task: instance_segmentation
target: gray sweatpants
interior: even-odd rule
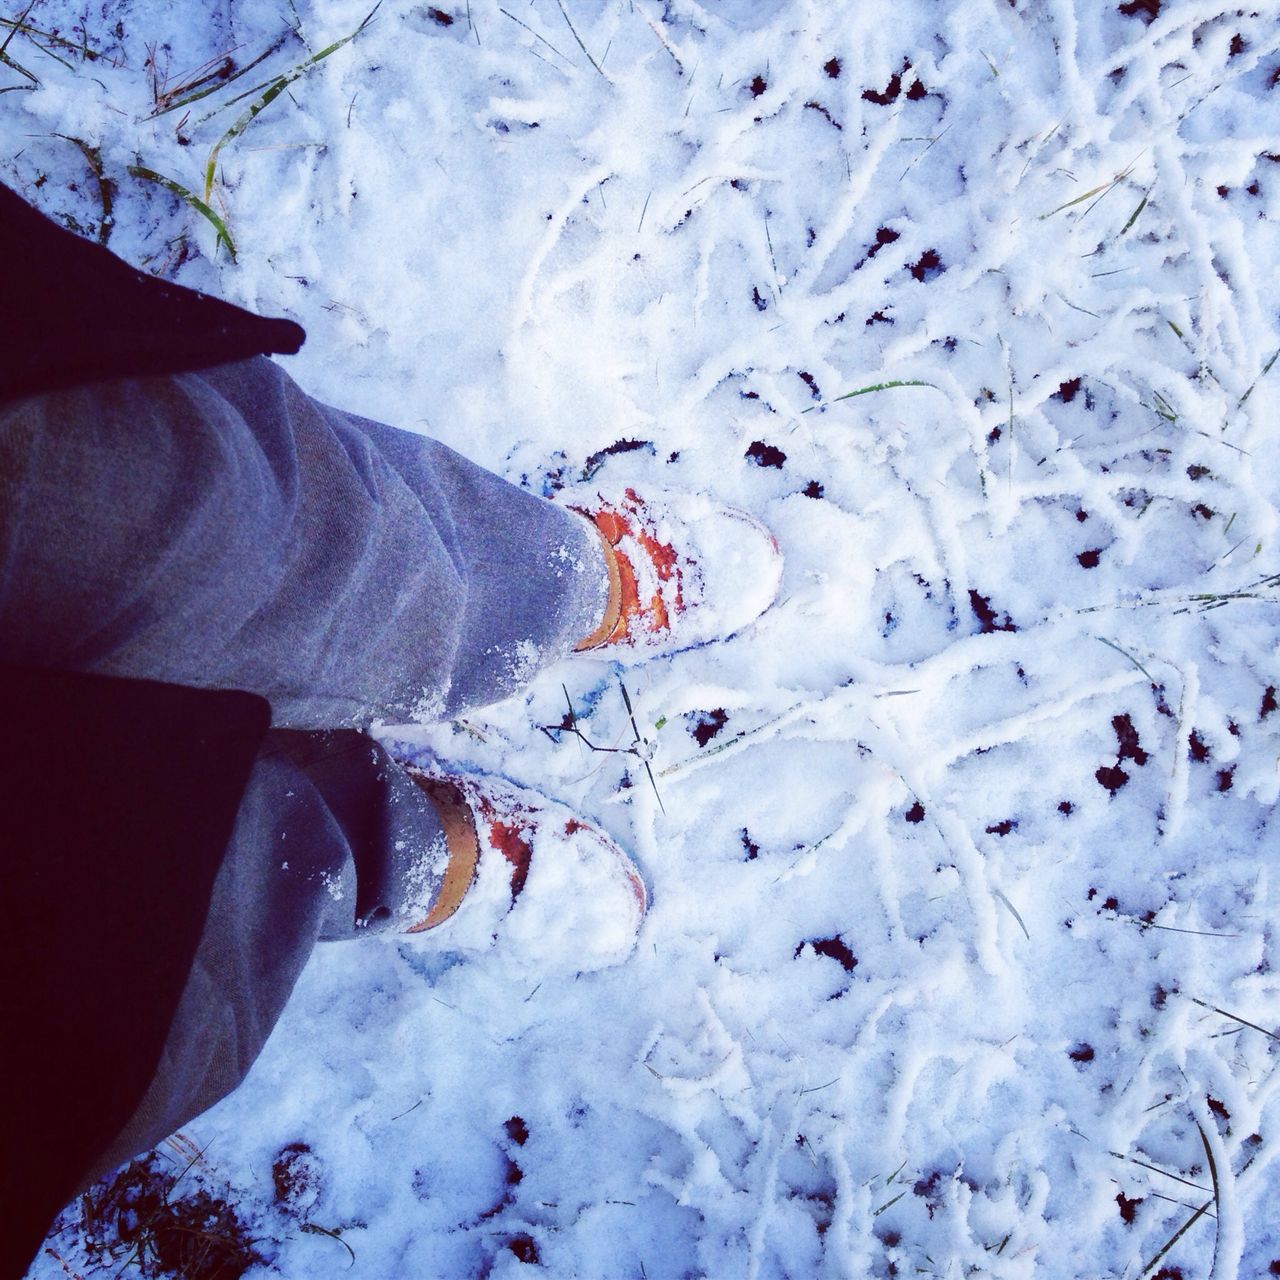
[[[149,1094],[97,1172],[153,1144],[236,1087],[264,1043],[317,939],[406,927],[425,916],[435,898],[444,864],[443,832],[431,803],[384,750],[358,730],[372,723],[440,720],[506,697],[596,628],[606,605],[607,581],[597,537],[585,521],[486,472],[437,442],[324,406],[306,396],[276,364],[259,359],[191,374],[103,383],[0,406],[0,661],[257,692],[271,701],[274,723],[250,777],[192,971]]]

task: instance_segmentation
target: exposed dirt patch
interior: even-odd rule
[[[1007,613],[1002,616],[992,607],[990,597],[985,597],[972,588],[969,592],[969,602],[982,634],[998,632],[1017,632],[1017,627]]]
[[[781,449],[758,440],[751,443],[744,456],[759,467],[781,469],[786,461],[786,455]]]
[[[82,1196],[81,1233],[89,1257],[106,1265],[136,1266],[139,1274],[148,1277],[179,1277],[183,1280],[236,1280],[250,1269],[266,1261],[232,1204],[202,1187],[181,1183],[182,1173],[154,1152],[130,1163],[108,1182]]]
[[[729,717],[723,708],[716,708],[712,710],[698,713],[698,717],[690,728],[690,732],[700,747],[705,747],[711,740],[717,736],[728,722]]]

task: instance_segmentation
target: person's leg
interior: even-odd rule
[[[194,374],[104,383],[0,406],[0,658],[16,662],[259,692],[271,700],[277,724],[298,728],[439,719],[505,697],[599,626],[610,588],[599,538],[586,521],[486,472],[437,442],[334,410],[309,398],[273,362],[258,359]]]
[[[619,962],[632,950],[647,902],[647,890],[631,859],[606,835],[553,801],[496,777],[455,774],[428,757],[406,766],[357,731],[310,732],[271,730],[256,760],[213,891],[204,929],[154,1076],[132,1117],[83,1181],[84,1186],[160,1141],[233,1091],[258,1057],[317,942],[357,939],[381,933],[437,940],[446,950],[467,953],[502,947],[504,966],[520,977],[595,969]]]
[[[130,1157],[153,1146],[232,1091],[254,1063],[318,940],[362,937],[384,931],[405,932],[429,916],[450,856],[437,810],[411,776],[371,739],[350,729],[327,733],[270,731],[255,764],[214,890],[204,930],[154,1078],[135,1114],[86,1180],[87,1184]]]

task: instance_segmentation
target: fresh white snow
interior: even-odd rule
[[[737,638],[625,671],[592,657],[556,665],[519,698],[452,725],[386,728],[387,738],[536,786],[599,823],[643,865],[653,904],[632,960],[606,972],[536,981],[504,970],[499,951],[462,964],[436,939],[322,946],[244,1087],[185,1132],[205,1154],[187,1179],[233,1201],[271,1260],[253,1275],[407,1277],[1123,1277],[1134,1280],[1201,1204],[1210,1207],[1147,1274],[1231,1280],[1280,1272],[1280,980],[1277,976],[1280,554],[1280,322],[1280,25],[1273,5],[1238,11],[1200,0],[752,3],[748,0],[453,0],[439,7],[385,0],[359,36],[316,63],[221,149],[210,200],[239,250],[233,263],[200,213],[128,169],[140,165],[201,194],[208,153],[254,98],[223,105],[358,29],[371,0],[230,0],[178,8],[160,0],[38,0],[28,22],[104,53],[97,62],[19,33],[6,51],[41,83],[0,97],[0,179],[96,236],[102,204],[80,139],[116,186],[110,246],[131,261],[307,328],[308,344],[286,367],[321,399],[437,437],[533,491],[687,489],[748,510],[773,531],[787,560],[779,603]],[[149,119],[155,99],[222,54],[243,64],[298,27],[263,66],[187,107]],[[619,681],[629,690],[662,805],[638,756],[593,753],[564,733],[565,691],[593,742],[633,742]],[[90,1275],[69,1215],[31,1276]],[[277,1203],[273,1164],[290,1143],[308,1145],[306,1191]],[[0,63],[0,90],[26,82]]]

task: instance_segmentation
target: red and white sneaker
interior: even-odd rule
[[[429,915],[408,933],[440,930],[439,940],[451,949],[467,952],[499,949],[505,964],[540,974],[592,971],[623,962],[633,949],[649,900],[645,884],[631,858],[607,835],[576,816],[565,805],[492,775],[453,775],[407,766],[409,773],[429,797],[440,816],[451,855],[439,896]]]
[[[722,506],[698,494],[660,494],[644,499],[629,487],[618,500],[571,501],[571,509],[591,520],[600,534],[609,564],[610,599],[602,625],[576,647],[578,651],[608,649],[624,661],[669,654],[734,635],[757,618],[775,601],[781,579],[782,557],[776,541],[766,527],[748,513]]]

